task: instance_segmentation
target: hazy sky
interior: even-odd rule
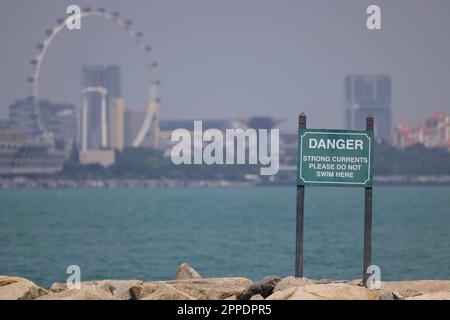
[[[153,57],[158,63],[158,76],[162,82],[159,90],[163,118],[243,118],[254,115],[269,115],[287,119],[287,124],[293,128],[299,112],[306,111],[310,127],[343,127],[344,77],[350,73],[388,73],[393,79],[393,122],[404,121],[415,124],[435,111],[450,113],[450,1],[446,0],[307,0],[111,0],[107,1],[19,0],[2,0],[0,6],[0,117],[6,117],[8,107],[13,101],[30,95],[31,90],[25,79],[32,74],[29,62],[37,53],[36,44],[43,41],[46,29],[54,26],[57,18],[66,17],[65,8],[70,4],[119,11],[122,17],[132,19],[134,28],[144,31],[144,40],[153,46]],[[41,96],[55,101],[65,101],[80,105],[80,67],[84,64],[121,64],[123,93],[127,106],[140,108],[145,102],[147,79],[142,56],[125,33],[112,23],[98,18],[88,18],[82,21],[82,31],[65,31],[58,36],[45,59],[40,86]],[[366,9],[369,4],[379,4],[382,10],[382,31],[369,31],[366,27]]]

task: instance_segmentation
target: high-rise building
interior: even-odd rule
[[[112,98],[109,102],[109,121],[110,135],[109,139],[110,143],[110,148],[118,150],[123,150],[125,144],[124,141],[125,136],[124,135],[124,117],[125,109],[124,102],[122,98]]]
[[[85,87],[82,92],[83,97],[81,123],[81,150],[85,151],[88,150],[108,149],[108,123],[106,91],[104,87],[99,86],[95,87]]]
[[[41,120],[45,129],[51,132],[55,139],[62,142],[66,151],[70,150],[72,145],[76,141],[77,127],[77,117],[74,105],[67,104],[55,103],[44,100],[40,100],[39,104]],[[19,100],[10,106],[9,113],[10,120],[9,123],[9,131],[20,133],[24,133],[29,139],[33,140],[41,133],[38,127],[35,111],[35,102],[31,99]]]
[[[82,67],[82,87],[104,87],[107,91],[107,99],[121,97],[120,67],[116,65],[90,65]]]
[[[28,139],[35,139],[41,132],[38,126],[35,104],[34,100],[30,99],[24,100],[18,100],[13,103],[9,108],[9,112],[10,126],[11,131],[17,133],[24,133]]]
[[[65,151],[70,152],[72,145],[76,142],[77,128],[77,115],[74,105],[66,104],[54,103],[47,101],[40,101],[40,110],[44,126],[48,130],[53,133],[55,137],[63,139]]]
[[[81,124],[81,150],[93,150],[106,149],[110,148],[109,138],[111,137],[110,116],[110,102],[114,99],[120,98],[120,70],[119,66],[90,65],[82,67],[82,76],[83,106]]]
[[[391,115],[391,100],[392,90],[390,77],[386,75],[348,75],[345,80],[345,101],[346,107],[345,116],[347,129],[365,129],[365,120],[368,115],[373,115],[375,124],[374,131],[376,139],[386,141],[390,140],[392,124]]]

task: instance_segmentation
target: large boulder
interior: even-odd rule
[[[290,288],[295,287],[299,287],[308,285],[313,284],[313,281],[305,278],[299,278],[291,276],[289,276],[284,278],[279,282],[277,283],[273,291],[275,292],[284,290]]]
[[[38,286],[31,281],[24,278],[7,276],[0,276],[0,300],[32,300],[37,298],[43,295],[47,294],[47,290],[44,289]]]
[[[256,282],[252,284],[243,292],[239,298],[241,300],[248,300],[252,297],[259,294],[260,295],[265,298],[272,294],[274,289],[277,284],[277,283],[281,281],[281,278],[277,276],[267,276],[261,280]]]
[[[79,289],[73,288],[75,289],[69,289],[59,292],[51,292],[36,299],[37,300],[121,300],[118,298],[113,296],[113,294],[109,291],[96,286],[92,286],[84,285]]]
[[[139,288],[138,286],[132,287],[130,291],[132,298],[146,300],[160,300],[164,299],[171,300],[218,300],[230,298],[231,296],[239,297],[244,291],[248,287],[252,284],[251,280],[244,278],[203,278],[199,279],[147,282]]]
[[[162,281],[147,283],[142,287],[142,291],[139,298],[141,300],[195,300],[195,298],[176,288],[174,286]]]
[[[283,290],[276,291],[275,290],[273,294],[266,298],[266,300],[287,300],[295,293],[298,288],[299,287],[290,287]]]
[[[186,263],[184,261],[179,267],[176,272],[176,279],[179,280],[196,279],[201,278],[200,274],[194,269]]]
[[[364,287],[354,286],[341,283],[332,283],[328,284],[315,284],[290,288],[276,292],[272,296],[268,296],[267,300],[378,300],[380,295],[377,291],[368,289]]]
[[[130,292],[130,288],[141,285],[145,282],[138,280],[100,280],[98,281],[87,281],[81,283],[81,288],[88,287],[95,287],[109,292],[115,297],[122,300],[128,300],[132,299]],[[57,293],[62,292],[68,289],[66,285],[67,284],[55,283],[49,288],[49,293]]]

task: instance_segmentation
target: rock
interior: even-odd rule
[[[200,274],[194,269],[186,263],[184,261],[179,267],[176,272],[176,279],[179,280],[196,279],[201,278]]]
[[[144,281],[138,280],[100,280],[98,281],[86,281],[81,283],[82,288],[87,286],[96,287],[104,290],[110,292],[113,296],[122,300],[128,300],[132,299],[129,291],[131,287],[142,285]],[[62,292],[68,289],[66,284],[55,283],[50,287],[49,291],[53,293],[57,293]]]
[[[168,284],[164,282],[160,281],[160,282],[153,283],[149,286],[154,290],[148,290],[147,288],[147,293],[143,293],[140,300],[195,300],[195,298],[179,290],[172,285]],[[144,286],[144,291],[146,291],[145,288]]]
[[[442,291],[438,292],[434,292],[422,295],[420,295],[408,298],[405,300],[450,300],[450,291]]]
[[[244,278],[203,278],[199,279],[180,280],[168,281],[149,282],[144,284],[141,300],[178,299],[219,300],[225,299],[234,296],[238,297],[243,293],[246,288],[252,284],[251,280]]]
[[[14,283],[24,280],[26,279],[24,278],[19,277],[11,276],[0,275],[0,287],[1,287]]]
[[[424,294],[445,291],[450,291],[450,280],[417,280],[413,281],[382,281],[380,291],[382,295],[394,294],[394,299],[405,299],[419,295]]]
[[[297,287],[289,287],[291,288],[286,288],[286,289],[274,292],[273,294],[266,298],[266,300],[288,300],[288,298],[299,288]]]
[[[79,289],[67,289],[63,291],[59,292],[51,292],[46,295],[40,297],[35,300],[121,300],[118,298],[113,296],[111,292],[107,290],[103,289],[99,287],[93,286],[83,286]]]
[[[168,283],[173,285],[178,289],[197,299],[204,300],[220,300],[225,299],[233,295],[237,297],[241,296],[245,289],[251,285],[252,281],[248,279],[236,277],[234,278],[218,278],[196,279],[176,281],[169,281]]]
[[[148,282],[138,286],[134,286],[129,289],[129,293],[131,297],[131,300],[139,300],[143,298],[141,297],[147,296],[151,294],[158,289],[158,285],[159,283],[163,283],[163,281],[157,281],[153,282]]]
[[[55,283],[51,284],[53,285],[48,289],[49,292],[56,293],[61,292],[67,290],[67,286],[64,284],[55,282]]]
[[[132,299],[130,292],[130,288],[133,287],[138,286],[143,284],[143,281],[137,280],[103,280],[101,281],[94,281],[84,283],[87,285],[92,285],[96,286],[105,290],[109,290],[113,296],[122,300],[128,300]]]
[[[32,300],[37,298],[43,295],[47,294],[47,290],[44,289],[38,286],[31,281],[24,278],[16,277],[4,276],[0,276],[0,300]]]
[[[377,291],[368,289],[364,287],[353,286],[351,285],[339,283],[333,283],[329,284],[315,284],[298,287],[289,288],[275,293],[271,296],[266,299],[268,300],[378,300],[380,295]]]
[[[387,292],[380,294],[379,300],[396,300],[396,299],[393,294],[394,293],[385,293]]]
[[[298,278],[291,276],[289,276],[284,278],[279,282],[278,282],[273,291],[275,292],[284,290],[288,288],[303,286],[308,285],[314,283],[310,280],[305,278]]]
[[[329,279],[320,279],[318,280],[310,280],[315,284],[328,284],[333,283],[333,281]]]
[[[351,285],[360,286],[364,286],[364,284],[362,280],[363,279],[356,279],[352,280],[345,282],[346,284]]]
[[[277,284],[277,283],[281,281],[281,278],[277,276],[267,276],[261,280],[254,283],[249,286],[242,294],[239,298],[241,300],[248,300],[253,296],[259,294],[263,297],[265,298],[272,294],[274,289]]]
[[[252,300],[264,300],[264,298],[261,294],[257,294],[253,296],[249,299]]]
[[[143,287],[141,286],[134,286],[129,289],[129,293],[131,298],[131,300],[140,300],[143,294]]]
[[[420,292],[415,290],[409,289],[405,289],[400,292],[394,291],[392,294],[394,300],[402,300],[420,295],[423,294]]]

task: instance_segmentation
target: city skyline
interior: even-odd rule
[[[145,40],[153,46],[152,56],[159,64],[158,75],[162,82],[159,92],[162,100],[160,117],[169,119],[186,118],[236,118],[260,115],[278,116],[288,119],[283,125],[295,128],[293,116],[304,110],[312,127],[344,127],[343,114],[345,106],[343,80],[347,74],[371,74],[386,73],[392,77],[393,95],[392,109],[394,122],[418,122],[432,112],[447,112],[450,108],[450,68],[447,62],[450,55],[450,44],[440,40],[449,31],[444,19],[436,18],[450,9],[450,3],[439,1],[431,9],[421,2],[413,1],[392,3],[380,1],[383,16],[383,29],[375,32],[365,29],[365,11],[368,1],[341,1],[337,4],[329,1],[282,2],[275,6],[269,2],[262,2],[257,7],[250,1],[241,4],[196,2],[199,6],[176,1],[172,3],[133,1],[132,7],[114,0],[107,4],[107,10],[118,10],[123,17],[132,19],[134,27],[144,32]],[[81,31],[70,31],[58,38],[43,66],[42,85],[42,98],[80,106],[79,77],[71,76],[81,64],[119,64],[124,74],[123,94],[126,106],[143,107],[146,99],[145,72],[137,50],[121,32],[105,21],[85,20]],[[45,0],[38,4],[27,2],[5,2],[0,37],[6,49],[1,52],[0,70],[5,76],[1,81],[0,118],[5,118],[10,104],[29,95],[30,91],[25,81],[31,69],[28,62],[36,53],[35,45],[44,39],[44,31],[55,24],[56,18],[65,16],[66,1]],[[6,27],[12,24],[19,12],[28,23],[19,26],[12,36]],[[106,5],[98,1],[79,1],[77,5],[98,7]],[[416,24],[408,21],[412,16],[420,18]],[[315,21],[307,17],[314,14]],[[326,25],[335,27],[326,30]]]

